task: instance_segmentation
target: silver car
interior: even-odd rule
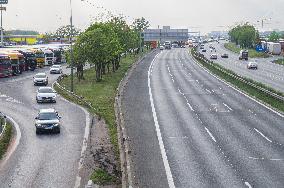
[[[250,69],[258,69],[258,64],[255,62],[250,62],[247,64],[247,68]]]
[[[40,87],[37,91],[36,99],[37,103],[44,102],[49,102],[56,103],[56,92],[50,87]]]
[[[62,74],[62,69],[61,65],[53,65],[50,69],[50,74]]]
[[[44,86],[48,85],[48,76],[44,73],[39,73],[37,74],[33,77],[34,86],[35,85],[46,85]]]

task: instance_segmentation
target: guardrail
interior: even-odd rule
[[[270,91],[269,90],[258,85],[246,79],[242,76],[235,73],[235,74],[229,72],[218,66],[212,61],[208,60],[204,55],[197,52],[196,53],[196,49],[194,49],[193,52],[193,56],[197,59],[204,61],[204,62],[209,64],[215,68],[231,77],[236,79],[258,90],[266,94],[267,95],[276,99],[284,102],[284,96],[282,96],[274,92]]]
[[[7,125],[7,122],[6,117],[1,111],[0,114],[0,139],[1,137],[3,132],[4,132]]]

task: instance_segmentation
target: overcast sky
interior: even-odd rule
[[[158,26],[169,25],[175,28],[189,28],[189,30],[206,32],[214,30],[225,30],[230,26],[238,23],[247,21],[256,24],[260,30],[262,25],[256,21],[263,19],[271,19],[264,22],[264,30],[279,29],[284,31],[284,0],[83,0],[72,0],[73,14],[74,24],[78,27],[82,29],[86,28],[94,18],[103,13],[109,11],[115,14],[122,14],[126,16],[129,22],[132,22],[134,18],[145,17],[151,24],[151,28],[157,28]],[[60,26],[69,24],[70,12],[69,0],[9,0],[7,7],[7,11],[3,13],[4,29],[30,29],[42,32],[53,31]]]

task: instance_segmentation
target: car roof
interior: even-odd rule
[[[44,89],[52,89],[52,87],[39,87],[39,90]]]
[[[54,109],[51,108],[47,109],[40,109],[40,113],[54,113],[57,111]]]
[[[46,73],[38,73],[35,75],[46,75]]]

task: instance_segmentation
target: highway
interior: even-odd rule
[[[0,162],[0,188],[6,188],[10,187],[15,188],[23,187],[22,188],[54,187],[59,188],[74,187],[76,182],[83,141],[85,128],[87,123],[86,114],[82,109],[70,103],[58,96],[56,104],[37,104],[35,97],[38,86],[33,85],[32,76],[38,72],[47,72],[49,79],[49,87],[57,79],[58,75],[51,75],[48,73],[49,67],[42,69],[38,69],[34,72],[25,72],[20,76],[4,79],[0,79],[0,111],[4,113],[8,116],[14,119],[19,126],[21,134],[19,144],[14,152],[7,161]],[[35,118],[38,112],[41,108],[55,108],[59,113],[62,118],[61,121],[62,125],[60,134],[50,134],[36,135],[35,130]],[[63,73],[67,73],[66,69]]]
[[[224,67],[233,71],[239,74],[248,78],[250,78],[256,81],[264,84],[279,91],[284,92],[284,66],[282,65],[272,63],[270,62],[274,59],[282,58],[276,56],[268,58],[251,58],[250,57],[248,61],[238,59],[238,54],[232,52],[226,49],[223,42],[219,43],[215,42],[214,43],[210,43],[205,45],[206,53],[204,53],[208,59],[210,58],[210,54],[212,53],[216,53],[218,55],[218,59],[213,61],[220,64]],[[254,61],[256,60],[258,64],[258,69],[256,70],[249,70],[246,66],[249,61]],[[225,53],[229,54],[229,58],[227,59],[221,58],[221,54]],[[211,52],[209,46],[210,45],[211,45],[216,48],[216,52]]]
[[[130,77],[123,96],[122,107],[126,130],[129,142],[132,176],[134,187],[217,187],[265,187],[282,188],[284,184],[284,117],[232,88],[210,74],[194,62],[187,49],[181,49],[177,48],[156,53],[144,59],[136,68]]]

